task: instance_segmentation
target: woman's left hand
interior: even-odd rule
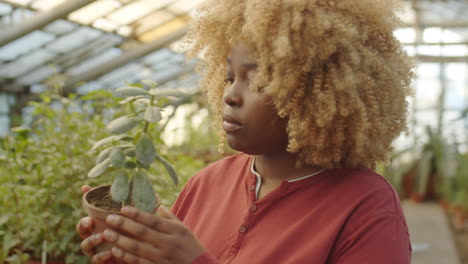
[[[194,235],[189,228],[184,225],[177,217],[164,207],[159,207],[159,215],[154,215],[137,209],[133,207],[126,206],[122,208],[121,214],[125,216],[113,215],[109,215],[105,221],[114,229],[106,229],[103,234],[104,239],[108,242],[114,245],[111,252],[114,257],[128,263],[150,264],[154,263],[163,264],[171,264],[175,263],[180,264],[191,263],[199,256],[203,254],[205,250],[198,239]],[[131,236],[124,235],[125,233]]]

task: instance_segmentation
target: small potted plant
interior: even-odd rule
[[[113,182],[111,186],[103,186],[92,189],[83,196],[84,209],[92,217],[96,224],[93,232],[101,232],[107,227],[105,220],[108,214],[118,214],[123,206],[129,205],[154,214],[159,204],[159,199],[153,188],[148,172],[149,169],[154,162],[160,162],[165,168],[176,186],[178,182],[176,172],[172,165],[160,155],[157,152],[150,128],[162,119],[161,111],[157,101],[165,100],[169,97],[185,97],[182,92],[156,89],[155,81],[144,80],[142,85],[137,85],[118,88],[116,92],[126,97],[120,104],[127,106],[125,115],[119,117],[107,124],[107,130],[114,135],[102,139],[95,143],[90,152],[91,156],[97,154],[96,165],[88,172],[88,177],[96,177],[100,176],[113,177]],[[105,244],[98,248],[98,252],[110,248]]]

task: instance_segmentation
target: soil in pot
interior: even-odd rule
[[[85,204],[91,205],[100,212],[105,210],[109,214],[116,214],[120,213],[121,203],[112,200],[109,192],[110,186],[101,186],[103,187],[98,187],[91,190],[86,193],[84,199]]]

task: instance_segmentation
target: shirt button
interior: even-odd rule
[[[255,190],[255,186],[251,185],[247,188],[251,191],[254,191]]]
[[[250,208],[251,211],[253,212],[257,210],[257,209],[256,205],[252,205]]]
[[[246,231],[246,227],[245,226],[241,226],[239,230],[240,233],[244,233]]]

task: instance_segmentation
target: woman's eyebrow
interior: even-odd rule
[[[259,66],[255,63],[245,63],[241,66],[243,67],[250,70],[251,69],[255,69]]]

